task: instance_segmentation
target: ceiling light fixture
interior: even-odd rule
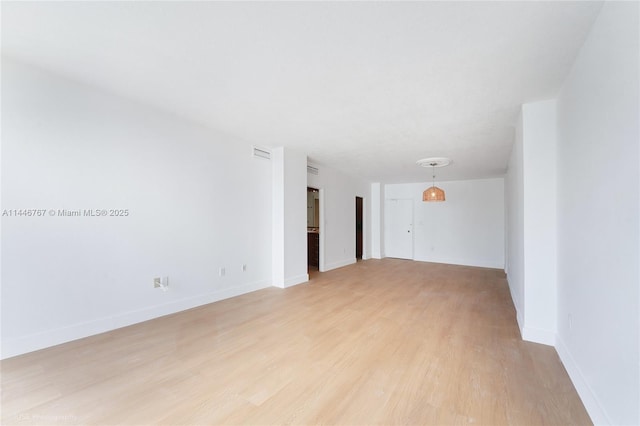
[[[424,167],[432,167],[432,186],[426,189],[423,193],[423,202],[430,202],[437,201],[435,202],[445,201],[445,191],[435,186],[435,167],[443,167],[447,166],[451,164],[451,160],[447,158],[441,157],[434,157],[430,158],[427,158],[417,161],[417,165]]]

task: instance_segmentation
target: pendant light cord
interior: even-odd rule
[[[432,162],[432,187],[435,187],[435,166]]]

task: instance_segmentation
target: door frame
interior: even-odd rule
[[[415,205],[414,207],[415,200],[411,198],[391,198],[385,199],[384,208],[384,226],[383,230],[384,232],[385,250],[384,257],[391,257],[400,259],[415,260],[415,223],[414,225],[415,217]],[[393,202],[394,200],[395,202],[402,201],[411,201],[411,210],[410,208],[411,216],[410,222],[411,244],[411,250],[410,257],[406,258],[402,257],[396,257],[389,255],[387,241],[389,240],[388,235],[388,223],[389,217],[387,209],[390,204],[389,202]]]
[[[324,208],[325,204],[325,192],[324,188],[317,188],[319,191],[319,272],[325,272],[325,212]]]
[[[357,195],[355,197],[355,223],[356,227],[355,232],[355,255],[356,261],[359,259],[364,261],[365,257],[364,234],[365,233],[364,216],[364,198]],[[361,228],[360,233],[360,238],[358,238],[358,218],[360,223]],[[360,201],[360,217],[358,217],[358,201]],[[358,259],[358,244],[360,244],[360,256]]]

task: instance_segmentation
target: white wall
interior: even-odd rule
[[[639,287],[639,191],[639,130],[638,2],[605,2],[603,7],[563,86],[558,102],[558,351],[594,422],[616,424],[640,424]]]
[[[271,255],[272,263],[272,281],[274,285],[279,287],[284,288],[285,276],[285,168],[284,147],[278,147],[271,150],[272,190],[272,251]]]
[[[271,162],[252,158],[250,145],[183,120],[2,58],[2,209],[129,209],[129,217],[39,217],[2,217],[2,356],[7,357],[269,286],[271,281]],[[153,277],[169,276],[170,289],[166,292],[153,288]],[[226,276],[219,277],[219,267],[226,267]]]
[[[555,344],[556,330],[557,280],[556,237],[557,233],[556,180],[556,151],[557,143],[556,120],[556,100],[531,103],[523,105],[517,124],[514,144],[508,166],[506,185],[508,243],[506,269],[510,290],[517,313],[518,323],[523,340],[551,345]]]
[[[522,108],[523,134],[522,154],[524,158],[523,162],[524,208],[523,212],[524,240],[524,326],[522,330],[524,340],[553,345],[555,343],[557,294],[556,237],[557,231],[556,220],[556,100],[550,100],[525,104]]]
[[[273,187],[273,207],[272,252],[273,286],[284,288],[308,281],[307,266],[307,224],[306,220],[307,210],[306,206],[307,188],[305,182],[307,170],[307,158],[303,153],[281,147],[277,147],[271,150]]]
[[[371,201],[370,205],[371,228],[371,257],[377,259],[381,259],[384,253],[383,249],[384,221],[383,207],[384,203],[384,186],[380,183],[371,183]]]
[[[384,192],[385,199],[414,199],[414,260],[496,268],[504,268],[504,179],[499,178],[478,180],[439,182],[436,185],[446,191],[446,202],[422,202],[422,193],[432,183],[389,184],[385,185]]]
[[[523,175],[524,171],[523,164],[523,116],[520,112],[515,131],[515,138],[509,160],[505,183],[505,191],[507,244],[505,268],[510,291],[516,310],[518,324],[522,333],[525,323],[524,314],[525,310],[524,267],[524,180]]]
[[[320,228],[321,252],[324,247],[324,252],[320,256],[320,271],[326,271],[351,264],[356,262],[355,251],[355,196],[363,197],[363,259],[371,258],[371,233],[369,224],[370,210],[370,184],[326,166],[313,165],[319,169],[318,175],[307,174],[307,186],[320,189]]]

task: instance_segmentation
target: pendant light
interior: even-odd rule
[[[445,201],[445,191],[442,189],[435,186],[435,167],[443,167],[448,165],[451,163],[451,159],[440,157],[436,157],[434,158],[429,158],[423,159],[418,161],[417,164],[423,167],[432,167],[432,186],[426,189],[423,193],[423,202],[440,202]]]

